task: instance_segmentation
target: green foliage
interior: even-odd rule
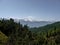
[[[34,27],[36,28],[30,28],[30,31],[35,32],[48,32],[49,30],[53,30],[60,29],[60,22],[54,22],[56,23],[45,25],[47,26],[40,27],[36,27],[38,28]]]
[[[3,20],[5,19],[1,20],[0,21],[0,45],[60,45],[60,30],[59,25],[60,27],[60,22],[58,22],[44,26],[45,27],[33,28],[31,29],[36,31],[34,32],[29,30],[29,27],[26,25],[22,26],[24,25],[20,24],[20,22],[17,23],[15,22],[14,21],[12,18],[9,20]]]
[[[8,40],[8,37],[0,31],[0,45],[6,44]]]

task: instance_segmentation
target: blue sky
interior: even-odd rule
[[[60,0],[0,0],[0,18],[11,18],[22,19],[35,20],[49,21],[60,21]]]

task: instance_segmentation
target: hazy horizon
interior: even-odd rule
[[[60,21],[60,0],[0,0],[0,18],[7,18],[20,19],[28,20],[33,21],[33,20],[40,21]]]

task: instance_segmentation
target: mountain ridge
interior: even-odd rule
[[[18,22],[19,22],[24,25],[28,25],[30,27],[38,27],[45,26],[45,25],[53,23],[54,22],[46,21],[28,21],[30,20],[25,21],[24,19],[16,19],[13,21]]]
[[[53,22],[55,23],[44,25],[46,26],[38,27],[30,28],[30,31],[37,32],[42,32],[42,31],[46,32],[50,30],[60,29],[59,25],[60,27],[60,21],[56,22]]]

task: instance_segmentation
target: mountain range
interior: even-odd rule
[[[45,25],[53,23],[54,22],[46,21],[33,21],[21,19],[15,19],[15,22],[19,22],[24,25],[28,25],[30,27],[38,27],[45,26]]]
[[[22,25],[26,25],[33,28],[34,27],[39,27],[43,26],[54,23],[56,21],[41,21],[37,20],[39,21],[35,20],[25,19],[14,19],[14,21],[18,23],[19,21]],[[4,18],[4,20],[9,20],[5,18]],[[3,19],[1,18],[0,18],[1,21]]]

